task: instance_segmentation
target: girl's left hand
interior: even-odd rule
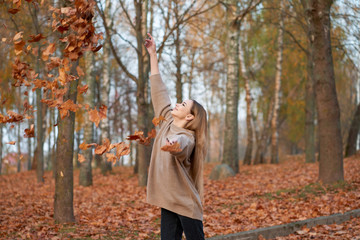
[[[149,38],[146,38],[145,41],[144,46],[145,46],[147,50],[150,55],[155,54],[156,54],[156,47],[155,42],[153,38],[150,33],[147,33],[147,34]]]

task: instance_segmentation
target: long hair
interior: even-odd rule
[[[207,114],[203,106],[196,101],[192,99],[193,103],[190,113],[194,115],[194,119],[189,122],[185,125],[185,128],[191,130],[195,132],[195,146],[190,158],[191,161],[190,174],[194,182],[196,188],[199,193],[202,203],[203,201],[203,163],[205,159],[207,151]]]

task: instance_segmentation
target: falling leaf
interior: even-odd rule
[[[80,84],[77,88],[80,95],[81,94],[86,93],[88,89],[88,85],[80,86]]]
[[[15,42],[14,41],[14,46],[15,54],[18,55],[22,53],[23,49],[24,45],[25,47],[25,42],[23,40],[19,40]]]
[[[59,78],[58,78],[61,84],[64,85],[66,84],[67,80],[67,75],[64,68],[60,67],[62,68],[59,68]]]
[[[94,53],[95,52],[99,51],[102,47],[102,45],[97,46],[99,47],[94,47],[91,49]]]
[[[34,124],[31,124],[31,125],[30,129],[26,129],[24,130],[25,132],[24,137],[26,138],[30,138],[35,137],[34,128]]]
[[[161,121],[166,121],[166,120],[163,116],[159,116],[159,118],[154,117],[152,121],[152,123],[155,125],[153,126],[158,126],[159,125]]]
[[[14,125],[12,125],[11,124],[10,129],[12,129],[16,126]]]
[[[31,38],[27,41],[31,43],[34,42],[38,42],[42,39],[44,39],[47,37],[44,37],[41,33],[36,35],[32,35],[28,36]]]
[[[49,56],[50,55],[54,53],[56,49],[55,43],[50,43],[52,44],[49,44],[47,48],[42,52],[42,57],[43,61],[47,61]]]
[[[183,150],[180,148],[180,144],[177,142],[173,143],[175,144],[169,145],[165,145],[161,147],[161,150],[171,152],[180,152]]]
[[[84,76],[85,76],[85,74],[83,70],[78,66],[77,65],[76,69],[79,77]]]
[[[128,144],[124,144],[126,143],[122,142],[116,146],[116,156],[118,157],[122,156],[127,155],[130,153],[130,145]]]
[[[100,119],[105,119],[107,116],[107,106],[103,104],[99,107],[99,115]]]
[[[89,116],[89,120],[95,123],[95,124],[97,128],[100,122],[100,118],[97,110],[95,109],[88,111]]]
[[[20,8],[21,4],[21,0],[13,0],[13,4],[15,4],[17,8]]]
[[[2,42],[6,42],[7,39],[6,38],[2,38]]]
[[[144,133],[141,131],[135,131],[134,135],[130,135],[125,139],[130,140],[136,140],[140,139],[144,137]]]
[[[16,34],[15,35],[13,39],[14,42],[19,41],[17,40],[22,39],[23,35],[23,34],[22,30],[21,32],[19,32]]]
[[[156,136],[156,131],[157,130],[153,129],[148,133],[148,137],[151,138],[155,138]]]
[[[80,144],[79,147],[81,150],[86,150],[92,146],[97,146],[97,144],[95,143],[87,144],[84,142]]]
[[[10,12],[8,13],[15,14],[21,10],[16,8],[11,8],[7,11]]]
[[[100,155],[101,155],[106,152],[107,147],[103,145],[98,145],[95,150],[95,154]]]
[[[82,163],[86,161],[85,157],[81,154],[78,154],[78,160],[81,164]]]
[[[60,171],[60,176],[63,177],[64,177],[64,175],[62,171]]]
[[[107,161],[110,162],[111,162],[115,163],[117,160],[117,158],[114,154],[110,153],[106,153],[105,156],[107,157]]]
[[[10,141],[12,142],[8,142],[5,144],[15,145],[16,141]]]

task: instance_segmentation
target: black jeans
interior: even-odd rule
[[[182,237],[182,233],[184,232],[187,240],[201,240],[205,239],[204,236],[203,225],[202,221],[177,214],[168,210],[161,208],[161,240],[180,240]]]

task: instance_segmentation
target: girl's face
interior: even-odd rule
[[[173,117],[180,119],[192,120],[194,117],[191,113],[191,109],[193,105],[193,101],[191,100],[185,100],[185,101],[181,103],[177,103],[173,109],[171,113],[172,113]]]

